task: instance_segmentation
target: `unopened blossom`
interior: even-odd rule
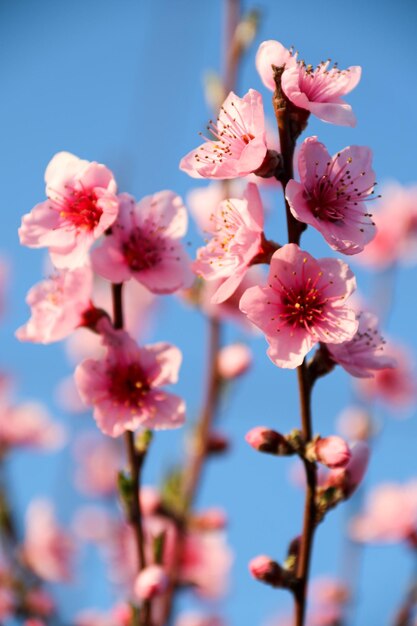
[[[364,511],[354,518],[350,527],[350,535],[355,541],[378,543],[405,541],[414,536],[417,531],[417,481],[413,480],[405,484],[393,483],[384,483],[374,487],[367,497]]]
[[[138,204],[133,197],[125,193],[119,196],[120,205],[118,217],[109,234],[101,245],[92,252],[93,269],[101,276],[115,283],[121,283],[132,278],[139,282],[152,292],[160,294],[172,293],[191,284],[192,276],[189,266],[190,262],[180,241],[187,229],[187,214],[181,198],[171,191],[163,191],[144,197]]]
[[[281,434],[267,427],[259,426],[251,429],[245,436],[246,442],[253,448],[258,451],[278,455],[289,455],[294,453],[294,450],[286,438]]]
[[[314,445],[314,451],[317,461],[318,461],[329,468],[333,469],[346,467],[351,457],[351,453],[348,445],[341,437],[335,436],[331,436],[323,438],[318,438]]]
[[[376,370],[375,369],[373,378],[368,378],[358,381],[358,386],[362,394],[368,398],[376,399],[387,404],[391,409],[395,409],[395,415],[399,415],[397,409],[405,409],[415,404],[417,400],[417,382],[414,364],[411,356],[406,348],[389,341],[385,346],[385,355],[395,363],[395,367],[391,366]]]
[[[74,450],[76,461],[76,470],[75,479],[76,485],[81,492],[89,495],[102,496],[106,496],[114,494],[117,488],[116,484],[117,474],[122,464],[121,451],[116,442],[107,438],[103,438],[101,434],[88,432],[80,436],[76,441]]]
[[[317,342],[330,343],[340,343],[352,339],[358,327],[355,312],[346,305],[346,300],[355,288],[355,278],[347,265],[340,260],[327,258],[317,260],[294,244],[287,244],[272,255],[268,282],[265,287],[256,286],[248,289],[241,298],[240,307],[252,322],[262,330],[269,345],[268,356],[278,367],[295,368],[301,364],[305,356]]]
[[[0,406],[0,449],[4,450],[7,449],[24,447],[44,449],[57,449],[65,442],[65,430],[61,424],[54,423],[44,407],[40,404],[33,402],[26,402],[15,405],[8,405]]]
[[[45,174],[47,200],[35,206],[31,212],[23,217],[22,224],[19,233],[21,244],[35,248],[48,247],[53,265],[59,268],[75,269],[86,263],[90,247],[112,224],[116,218],[119,204],[116,194],[117,188],[112,172],[104,165],[80,159],[74,155],[67,152],[60,152],[54,156],[48,165]]]
[[[106,354],[100,359],[87,359],[76,368],[75,379],[80,394],[84,402],[94,408],[94,417],[99,428],[106,434],[116,437],[128,430],[133,431],[140,427],[154,429],[176,428],[182,425],[185,415],[185,403],[180,397],[160,389],[165,385],[177,382],[179,369],[182,357],[178,348],[165,343],[160,343],[140,348],[125,331],[112,329],[109,324],[100,326],[103,333],[103,344],[106,348]]]
[[[268,40],[261,43],[256,54],[256,68],[264,85],[272,91],[275,91],[276,85],[274,78],[274,74],[272,66],[290,68],[297,66],[296,53],[294,56],[291,50],[284,47],[280,42],[272,40]]]
[[[396,362],[394,358],[385,352],[385,341],[380,334],[378,326],[378,319],[374,314],[367,312],[360,312],[357,316],[359,324],[357,332],[351,340],[338,344],[327,344],[326,346],[332,360],[343,367],[350,375],[360,378],[373,378],[378,370],[396,368]]]
[[[332,469],[327,476],[325,480],[325,486],[338,488],[342,491],[345,498],[350,497],[360,484],[366,472],[369,460],[370,452],[369,446],[364,442],[361,441],[354,444],[351,448],[351,456],[347,465],[343,468]]]
[[[301,146],[298,157],[298,164],[301,183],[290,179],[285,192],[293,216],[298,220],[314,227],[320,232],[332,248],[342,253],[351,255],[361,252],[365,246],[375,235],[376,230],[372,215],[368,211],[366,203],[374,189],[375,177],[371,164],[372,154],[369,148],[358,146],[349,146],[331,157],[324,145],[314,136],[306,139]]]
[[[31,502],[26,515],[26,531],[23,549],[23,557],[25,561],[34,572],[43,579],[50,582],[60,582],[67,581],[71,574],[71,565],[74,549],[73,542],[68,533],[57,525],[52,504],[46,500],[38,499]]]
[[[285,580],[285,573],[281,566],[266,555],[259,555],[251,560],[249,564],[249,570],[253,577],[260,581],[267,583],[275,587],[279,587],[284,586]]]
[[[250,367],[252,363],[252,354],[249,348],[245,344],[239,343],[235,343],[224,347],[219,351],[217,365],[218,372],[221,377],[226,380],[232,380],[244,374]]]
[[[84,314],[91,308],[92,276],[91,267],[87,266],[73,270],[64,270],[55,273],[48,279],[39,283],[30,289],[26,299],[27,304],[31,307],[31,317],[26,324],[16,331],[17,338],[22,341],[30,341],[45,344],[61,340],[66,337],[84,322]]]
[[[134,585],[134,592],[137,598],[141,600],[148,600],[162,594],[167,590],[169,583],[169,579],[166,570],[160,565],[153,564],[148,566],[141,570],[136,579]]]
[[[255,171],[262,165],[267,152],[267,148],[263,104],[261,95],[251,88],[242,99],[232,92],[228,95],[221,108],[216,122],[211,122],[208,128],[212,138],[207,138],[205,142],[185,156],[181,161],[179,168],[195,178],[228,179],[245,176]]]
[[[249,183],[242,199],[232,198],[221,202],[216,211],[212,214],[210,233],[212,237],[206,246],[198,250],[197,259],[193,264],[193,269],[195,273],[209,281],[224,279],[212,297],[213,303],[220,303],[228,299],[237,288],[255,257],[262,252],[264,239],[263,233],[264,215],[262,203],[257,186],[253,183]]]

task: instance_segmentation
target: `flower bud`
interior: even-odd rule
[[[261,555],[251,560],[249,564],[249,570],[254,578],[274,587],[281,587],[284,579],[283,575],[284,571],[280,565],[274,561],[269,556]]]
[[[239,343],[235,343],[221,349],[218,355],[218,361],[217,363],[218,373],[224,380],[231,380],[240,376],[248,370],[252,362],[252,355],[250,350],[246,345]]]
[[[342,469],[336,469],[331,472],[327,482],[333,487],[337,487],[342,490],[344,498],[346,499],[352,495],[361,482],[365,474],[369,462],[370,450],[367,444],[363,442],[358,442],[351,448],[351,457],[346,467]]]
[[[266,427],[259,426],[252,429],[246,434],[245,439],[255,450],[276,455],[289,455],[294,453],[294,451],[284,436],[277,432]]]
[[[219,454],[228,451],[230,444],[229,439],[224,435],[220,433],[216,432],[212,432],[209,436],[207,443],[207,447],[206,450],[207,454]]]
[[[340,436],[330,436],[325,438],[318,438],[314,444],[314,454],[317,460],[318,461],[331,469],[346,467],[351,457],[351,453],[348,445]]]
[[[137,597],[142,600],[148,600],[165,592],[168,586],[168,577],[164,568],[158,565],[150,565],[141,571],[137,577],[134,584],[134,592]]]

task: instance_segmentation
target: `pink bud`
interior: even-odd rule
[[[283,571],[279,564],[274,561],[269,557],[264,555],[260,555],[249,562],[249,570],[253,577],[259,580],[275,587],[279,587],[283,586],[284,580]]]
[[[337,468],[343,468],[347,466],[351,457],[351,453],[348,445],[340,436],[330,436],[325,438],[319,438],[315,444],[315,454],[318,461],[324,465],[332,469]]]
[[[345,498],[349,498],[359,485],[364,477],[369,461],[370,451],[369,446],[363,442],[358,442],[351,448],[351,457],[349,462],[345,468],[333,470],[328,477],[328,481],[329,485],[338,487],[342,489]]]
[[[161,498],[159,493],[157,489],[151,486],[145,486],[147,485],[141,487],[140,492],[140,502],[143,516],[151,515],[156,513],[161,504]]]
[[[252,355],[250,350],[246,345],[239,343],[232,344],[221,349],[218,355],[218,359],[217,366],[219,375],[226,380],[230,380],[240,376],[248,370],[252,362]]]
[[[207,454],[219,454],[225,452],[229,449],[230,445],[229,439],[224,435],[218,432],[212,432],[209,436],[207,443]]]
[[[279,455],[283,455],[292,454],[294,451],[285,438],[279,433],[266,427],[260,426],[252,429],[246,434],[245,439],[254,449],[263,452]]]
[[[137,577],[134,584],[134,592],[137,597],[142,600],[147,600],[152,598],[165,592],[168,586],[168,577],[164,568],[158,565],[150,565],[141,571]]]

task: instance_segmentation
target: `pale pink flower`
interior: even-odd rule
[[[200,613],[194,612],[187,612],[185,613],[181,613],[176,620],[175,626],[225,626],[224,621],[220,617],[209,615],[205,615]]]
[[[345,302],[356,286],[355,279],[348,266],[340,260],[327,258],[317,260],[294,244],[287,244],[272,255],[267,287],[250,287],[241,298],[240,307],[252,322],[262,330],[270,347],[267,353],[270,359],[279,367],[294,368],[301,364],[305,356],[317,342],[330,343],[341,343],[352,338],[358,327],[355,312],[346,306]]]
[[[71,563],[74,550],[73,542],[68,533],[57,525],[52,504],[45,499],[33,500],[28,509],[26,516],[26,532],[23,550],[24,560],[37,575],[50,582],[59,582],[68,581],[71,575]]]
[[[261,94],[251,88],[244,97],[240,98],[231,91],[222,105],[216,124],[212,122],[208,128],[214,139],[206,139],[204,144],[193,150],[181,160],[180,168],[194,178],[228,179],[245,176],[257,170],[262,164],[267,152],[264,113]]]
[[[167,589],[169,584],[169,579],[166,570],[160,565],[153,564],[142,569],[136,578],[134,585],[134,592],[137,598],[141,600],[149,600],[164,593]]]
[[[89,265],[75,270],[63,270],[31,288],[27,296],[26,301],[31,308],[31,317],[27,323],[16,331],[16,335],[19,340],[37,342],[45,344],[61,340],[74,331],[84,320],[84,314],[91,308],[92,274]]]
[[[305,109],[323,121],[344,126],[356,126],[356,120],[351,107],[341,98],[356,87],[361,77],[361,66],[352,66],[345,70],[341,70],[336,67],[329,69],[330,61],[320,63],[316,68],[301,61],[294,66],[286,69],[282,74],[281,85],[285,94],[291,102],[300,108]]]
[[[75,481],[76,485],[80,491],[88,495],[99,496],[105,496],[112,495],[116,490],[116,486],[117,474],[122,465],[122,458],[121,451],[116,442],[103,437],[96,432],[87,432],[79,436],[75,443],[74,453],[77,462],[76,467]]]
[[[176,428],[182,425],[185,417],[185,405],[183,400],[177,396],[162,390],[161,386],[177,382],[182,355],[178,348],[165,343],[160,343],[140,348],[126,332],[112,329],[109,323],[100,327],[103,333],[103,343],[106,347],[106,355],[100,359],[87,359],[76,368],[75,378],[78,389],[84,402],[94,407],[94,417],[99,428],[106,434],[115,438],[127,430],[135,430],[140,427],[154,429]]]
[[[372,492],[368,495],[364,511],[353,520],[350,529],[350,536],[357,541],[366,542],[397,542],[404,541],[415,535],[417,528],[417,481],[413,480],[405,484],[391,483],[385,483],[373,488]]]
[[[193,269],[195,273],[207,280],[225,279],[218,288],[212,298],[213,303],[220,303],[227,299],[236,290],[249,266],[257,255],[262,252],[264,215],[262,202],[256,185],[250,182],[245,191],[243,199],[232,198],[222,201],[213,215],[210,233],[212,238],[205,247],[198,249],[197,259],[193,264]]]
[[[361,407],[352,405],[343,410],[337,418],[338,429],[343,436],[352,441],[367,441],[375,434],[375,428],[371,416],[368,411]]]
[[[256,54],[256,68],[264,85],[273,92],[276,88],[272,66],[290,68],[298,66],[296,60],[297,54],[293,55],[291,50],[286,49],[280,42],[272,40],[268,40],[261,43]]]
[[[203,233],[208,233],[212,232],[213,222],[213,215],[217,210],[220,203],[226,199],[224,186],[218,181],[214,181],[204,187],[198,187],[191,190],[187,195],[187,205],[199,229]],[[242,180],[234,180],[229,182],[228,192],[227,195],[241,199],[245,187]]]
[[[371,313],[366,312],[362,312],[356,315],[359,323],[358,331],[351,340],[338,344],[327,344],[326,347],[333,361],[340,365],[349,373],[354,377],[363,378],[370,378],[374,377],[377,370],[396,368],[396,362],[394,358],[385,352],[385,341],[379,333],[377,317]]]
[[[90,247],[112,224],[116,218],[118,210],[117,188],[113,175],[104,165],[83,160],[67,152],[60,152],[54,156],[48,165],[45,174],[47,200],[35,206],[31,213],[24,216],[19,230],[20,242],[24,245],[35,248],[48,247],[53,265],[59,268],[75,269],[86,263]]]
[[[392,183],[382,188],[382,198],[378,203],[378,210],[373,214],[377,229],[376,236],[369,244],[356,260],[365,265],[377,269],[384,269],[398,262],[402,264],[411,264],[416,262],[417,258],[417,186],[405,187],[397,183]]]
[[[44,406],[34,402],[27,402],[12,406],[5,405],[0,407],[0,449],[26,447],[55,450],[64,444],[66,436],[64,427],[52,421]]]
[[[406,408],[415,404],[417,399],[417,380],[413,362],[411,357],[405,347],[388,342],[385,347],[385,354],[387,358],[391,358],[396,364],[395,368],[391,367],[375,370],[373,378],[362,379],[358,382],[358,386],[362,394],[367,397],[377,399],[387,404],[391,409]],[[395,411],[395,415],[398,415],[398,411]]]
[[[190,262],[179,240],[187,231],[187,213],[180,197],[170,191],[163,191],[144,197],[138,204],[130,194],[121,194],[119,198],[120,204],[119,215],[111,230],[111,234],[107,236],[102,244],[92,252],[92,261],[95,272],[113,283],[120,283],[133,278],[155,294],[172,293],[191,284],[192,276],[189,265]]]
[[[247,345],[240,343],[236,343],[223,347],[218,354],[218,358],[217,367],[219,375],[226,380],[232,380],[244,374],[250,367],[252,363],[252,353]]]
[[[330,437],[320,438],[315,442],[314,447],[315,456],[319,462],[331,469],[346,467],[351,457],[351,453],[348,445],[343,439],[337,436],[328,436]]]
[[[306,139],[300,149],[298,159],[299,171],[301,182],[290,180],[286,187],[286,196],[292,213],[295,218],[316,228],[323,236],[332,248],[342,253],[351,255],[359,253],[374,236],[376,231],[374,223],[365,203],[374,190],[375,176],[371,166],[372,154],[369,148],[357,146],[349,146],[331,157],[326,148],[314,135]]]

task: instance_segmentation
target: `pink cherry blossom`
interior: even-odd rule
[[[268,356],[278,367],[295,368],[301,364],[305,356],[317,342],[330,343],[341,343],[352,338],[358,327],[355,312],[346,306],[345,302],[356,286],[355,279],[348,266],[338,259],[315,259],[309,254],[303,251],[295,244],[287,244],[272,255],[267,287],[250,287],[241,298],[240,307],[252,322],[262,330],[269,345]]]
[[[356,315],[359,323],[358,331],[351,340],[338,344],[327,344],[326,346],[331,358],[353,376],[360,378],[370,378],[374,377],[377,370],[396,367],[396,362],[393,357],[385,353],[385,342],[379,332],[377,317],[371,313],[366,312],[362,312]]]
[[[332,248],[340,252],[351,255],[359,253],[374,236],[376,231],[374,223],[365,203],[373,191],[375,183],[375,175],[371,167],[372,153],[367,147],[349,146],[331,157],[323,143],[318,142],[317,137],[309,137],[303,143],[299,152],[298,161],[301,183],[291,179],[286,188],[286,195],[291,211],[295,218],[314,227],[321,233]]]
[[[117,188],[113,175],[104,165],[83,160],[67,152],[60,152],[54,156],[48,165],[45,174],[47,200],[35,206],[31,212],[23,217],[19,234],[21,244],[35,248],[48,247],[53,265],[59,268],[75,269],[86,263],[90,247],[112,224],[116,218],[118,210]]]
[[[62,425],[53,422],[43,406],[34,402],[27,402],[13,406],[5,405],[0,407],[0,447],[2,450],[10,448],[30,447],[42,449],[55,449],[61,447],[65,440],[65,431]]]
[[[54,274],[51,278],[40,283],[31,288],[26,299],[27,304],[31,307],[31,317],[27,323],[16,331],[16,335],[19,340],[37,342],[45,344],[61,340],[66,337],[82,323],[84,315],[91,306],[90,300],[92,288],[92,273],[89,265],[75,270],[63,270]]]
[[[378,209],[374,215],[377,231],[375,237],[365,250],[356,260],[365,265],[377,269],[384,269],[397,262],[404,264],[411,264],[416,262],[417,258],[417,186],[405,187],[397,183],[391,183],[382,189],[382,198],[378,203]]]
[[[160,343],[140,348],[126,332],[112,329],[109,324],[102,324],[103,342],[106,348],[105,357],[98,359],[87,359],[76,368],[75,379],[80,394],[85,404],[94,406],[94,417],[99,428],[106,434],[115,438],[127,430],[135,430],[140,427],[154,429],[176,428],[182,425],[185,415],[185,405],[181,398],[160,389],[161,386],[177,382],[179,369],[182,357],[178,348],[164,343]]]
[[[76,461],[77,461],[75,479],[76,485],[80,491],[88,495],[102,496],[106,496],[114,494],[116,490],[116,484],[117,474],[122,465],[122,458],[121,451],[116,442],[103,437],[96,432],[88,432],[82,434],[76,441],[74,450]]]
[[[119,215],[111,230],[111,234],[107,236],[103,244],[92,252],[93,267],[97,273],[112,282],[119,283],[133,278],[154,293],[172,293],[191,284],[192,276],[189,265],[189,260],[179,240],[187,231],[187,213],[180,197],[170,191],[163,191],[145,197],[138,204],[130,194],[121,194],[119,198],[120,204]]]
[[[226,380],[232,380],[244,374],[250,367],[252,363],[252,354],[249,348],[245,344],[239,343],[235,343],[224,347],[219,351],[217,367],[219,375]]]
[[[329,468],[333,469],[336,468],[346,467],[351,457],[350,449],[346,442],[341,438],[337,436],[328,436],[330,437],[320,438],[315,442],[314,447],[315,455],[318,461]]]
[[[213,237],[206,246],[198,250],[197,259],[193,264],[193,270],[199,275],[209,281],[221,278],[225,279],[218,288],[212,298],[213,303],[220,303],[230,297],[240,283],[245,273],[255,257],[262,251],[263,238],[263,207],[259,192],[255,184],[249,183],[242,199],[229,199],[222,202],[212,217],[211,233]]]
[[[361,77],[361,68],[357,66],[352,66],[345,70],[341,70],[336,67],[329,69],[330,61],[322,62],[314,69],[312,65],[306,65],[303,61],[299,61],[295,66],[285,69],[282,75],[281,81],[282,89],[291,102],[298,107],[309,111],[321,120],[327,122],[344,126],[356,126],[356,120],[351,107],[341,98],[356,87]]]
[[[209,185],[192,189],[187,195],[187,206],[199,229],[204,234],[212,232],[213,215],[217,210],[220,203],[226,199],[225,189],[222,183],[218,181],[212,181]],[[245,188],[243,179],[229,181],[228,191],[228,195],[232,197],[241,199]]]
[[[150,565],[141,570],[136,579],[134,585],[134,592],[137,598],[144,600],[150,599],[162,594],[167,590],[169,583],[169,579],[165,570],[162,566],[153,564],[155,565]]]
[[[231,91],[222,106],[216,123],[211,122],[208,128],[214,139],[207,139],[204,144],[193,150],[181,160],[180,168],[194,178],[228,179],[245,176],[257,170],[262,164],[267,152],[267,148],[263,105],[261,95],[251,88],[244,97],[240,98]]]
[[[290,68],[298,66],[296,60],[297,54],[293,55],[291,50],[286,49],[280,42],[272,40],[268,40],[261,43],[256,54],[256,68],[264,85],[273,92],[276,88],[272,66]]]
[[[413,480],[405,484],[391,483],[386,483],[376,486],[368,496],[365,505],[365,510],[354,519],[351,525],[350,534],[354,540],[362,542],[379,542],[379,543],[404,541],[414,536],[417,530],[417,481]]]
[[[361,392],[365,397],[377,399],[387,404],[390,408],[395,410],[395,415],[399,416],[398,408],[404,409],[414,405],[417,400],[417,382],[415,370],[412,358],[407,349],[390,341],[385,346],[385,356],[395,362],[395,367],[387,367],[380,369],[374,371],[374,377],[363,379],[358,382],[358,386]]]
[[[38,499],[31,502],[26,515],[26,532],[23,550],[24,560],[37,575],[48,582],[61,582],[69,580],[71,573],[71,563],[74,550],[73,543],[68,533],[57,525],[52,504],[46,500]]]

